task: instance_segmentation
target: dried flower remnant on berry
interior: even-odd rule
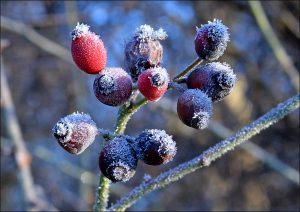
[[[74,28],[70,34],[72,38],[72,40],[76,40],[74,39],[79,38],[89,31],[90,26],[87,25],[82,23],[83,24],[77,23],[76,27]]]
[[[221,56],[222,56],[227,46],[227,42],[229,41],[229,37],[228,28],[223,24],[221,20],[214,19],[213,22],[208,21],[208,23],[203,25],[202,24],[200,28],[197,28],[197,32],[194,43],[196,52],[201,59],[212,61],[217,59]]]
[[[163,49],[159,41],[166,39],[167,35],[165,31],[161,27],[159,30],[155,31],[151,26],[147,25],[142,25],[138,28],[137,28],[131,40],[126,44],[125,49],[125,69],[132,77],[133,81],[137,80],[139,75],[145,70],[150,68],[158,66],[161,64],[163,55]]]
[[[136,154],[129,143],[125,137],[120,136],[115,138],[109,142],[105,144],[100,154],[99,159],[99,167],[104,176],[110,179],[112,182],[127,181],[134,176],[137,164],[137,159]]]
[[[213,62],[207,64],[198,66],[193,72],[191,72],[187,79],[187,84],[188,88],[199,89],[206,93],[214,102],[222,100],[225,97],[230,94],[236,82],[236,76],[231,68],[228,64],[224,63],[217,62]]]
[[[152,129],[147,129],[142,132],[134,141],[132,145],[135,150],[137,154],[138,159],[139,159],[145,162],[146,164],[151,165],[156,165],[165,164],[172,160],[176,154],[177,149],[176,147],[176,143],[172,138],[172,136],[168,135],[164,130]]]
[[[120,68],[106,68],[96,76],[93,86],[94,93],[98,100],[104,104],[111,106],[117,106],[121,105],[126,102],[129,98],[132,92],[132,82],[130,77],[127,72]]]
[[[210,98],[204,93],[201,91],[197,89],[187,89],[179,98],[177,104],[177,113],[181,121],[188,126],[197,129],[203,129],[207,127],[210,119],[212,115],[212,102]]]
[[[95,123],[88,114],[85,114],[76,112],[65,117],[59,120],[55,125],[52,130],[54,136],[58,142],[64,149],[70,153],[75,154],[79,154],[83,152],[87,147],[93,143],[97,134],[97,127]]]

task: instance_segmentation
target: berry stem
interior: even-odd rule
[[[138,102],[134,104],[131,102],[129,102],[120,107],[114,133],[115,135],[119,135],[123,134],[126,128],[128,122],[133,114],[144,105],[148,103],[147,99],[143,98]],[[95,211],[106,211],[108,202],[109,192],[110,180],[105,177],[104,177],[101,172],[99,180],[99,184],[96,195],[97,194],[95,207]],[[172,80],[176,80],[184,76],[189,72],[195,68],[197,66],[202,63],[203,60],[202,60],[198,58],[197,59]]]
[[[193,69],[199,65],[203,62],[203,60],[199,58],[197,58],[194,62],[187,67],[180,73],[175,77],[174,76],[173,81],[175,81],[183,77],[188,73],[193,70]]]
[[[135,188],[127,195],[122,198],[108,209],[110,211],[123,211],[125,210],[146,194],[150,192],[163,187],[171,183],[180,179],[186,175],[206,166],[209,166],[211,162],[215,161],[215,160],[244,142],[248,140],[252,137],[257,134],[261,131],[267,128],[278,121],[283,118],[290,113],[299,108],[300,100],[300,95],[298,94],[283,102],[250,124],[246,126],[230,137],[218,143],[212,147],[202,153],[198,156],[191,160],[181,164],[174,168],[167,171],[152,179],[147,181],[143,181],[140,185]]]

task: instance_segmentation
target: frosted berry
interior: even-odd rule
[[[212,114],[212,102],[210,98],[204,93],[201,91],[197,89],[187,89],[179,98],[177,104],[177,113],[181,121],[188,126],[197,129],[203,129],[207,127]]]
[[[89,26],[84,24],[80,24],[78,23],[74,30],[71,33],[72,38],[71,49],[72,57],[75,63],[80,69],[89,74],[96,74],[100,72],[106,65],[107,59],[107,55],[106,50],[102,41],[99,36],[89,30]]]
[[[104,176],[105,176],[113,182],[124,181],[128,181],[135,173],[136,168],[137,164],[137,159],[136,154],[128,142],[126,138],[122,137],[117,137],[110,141],[111,142],[106,143],[101,152],[99,158],[99,167]]]
[[[55,125],[52,130],[54,136],[57,140],[60,146],[70,153],[75,154],[79,154],[83,152],[87,147],[93,143],[97,134],[97,127],[95,123],[89,115],[76,112],[65,117],[60,119]]]
[[[229,65],[225,63],[213,62],[214,63],[209,63],[205,65],[201,65],[191,72],[187,79],[187,84],[188,88],[196,89],[196,88],[201,90],[207,94],[214,102],[222,100],[225,97],[231,92],[235,84],[236,80],[236,76],[233,71]]]
[[[162,28],[156,31],[149,25],[142,25],[138,28],[137,28],[132,39],[126,44],[125,49],[125,69],[132,77],[133,81],[137,81],[138,77],[143,71],[152,67],[155,67],[160,65],[162,61],[163,53],[163,49],[161,45],[159,40],[164,40],[167,36],[166,32],[164,32]]]
[[[133,145],[134,148],[137,153],[137,157],[144,162],[149,165],[156,165],[165,164],[172,160],[173,159],[175,155],[177,150],[176,146],[176,142],[171,138],[173,137],[169,135],[163,130],[153,129],[147,130],[145,130],[134,140]]]
[[[123,70],[124,69],[118,68],[106,68],[100,72],[96,77],[94,81],[93,87],[94,93],[98,100],[104,104],[111,106],[117,106],[121,105],[126,102],[129,98],[132,92],[132,81],[128,73]]]
[[[156,68],[152,68],[145,70],[143,73],[142,72],[138,78],[138,83],[137,83],[139,91],[143,94],[145,98],[151,101],[158,101],[164,94],[167,90],[169,81],[169,76],[165,68],[157,67]]]
[[[197,33],[194,41],[196,53],[198,54],[199,58],[206,60],[212,61],[217,59],[221,56],[222,56],[227,46],[227,42],[229,41],[229,36],[228,29],[220,20],[214,19],[213,23],[209,21],[208,24],[201,25],[201,27],[197,29]]]

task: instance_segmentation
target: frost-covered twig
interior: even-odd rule
[[[108,209],[110,211],[123,211],[129,207],[133,204],[139,199],[146,194],[152,191],[160,188],[173,182],[178,180],[188,174],[195,171],[200,168],[207,166],[212,162],[237,146],[241,144],[260,132],[262,130],[267,128],[281,119],[298,108],[299,108],[299,94],[292,97],[279,105],[249,125],[244,127],[232,136],[220,142],[214,146],[205,151],[197,157],[161,174],[157,177],[149,180],[143,181],[142,184],[133,189],[129,194],[122,198]]]
[[[248,1],[251,10],[257,22],[259,27],[272,50],[276,58],[281,66],[283,70],[288,76],[294,88],[298,93],[299,90],[299,75],[297,70],[293,64],[293,63],[280,42],[280,41],[273,30],[268,20],[261,4],[260,1]]]

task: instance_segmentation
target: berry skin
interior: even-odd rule
[[[199,58],[206,60],[211,61],[215,60],[222,56],[227,46],[227,42],[229,41],[229,36],[228,29],[220,20],[214,19],[213,23],[209,21],[208,24],[201,25],[201,27],[197,29],[197,33],[194,41],[196,53],[198,54]]]
[[[126,138],[122,137],[116,137],[108,143],[106,143],[101,152],[99,158],[99,167],[104,176],[105,176],[113,182],[117,182],[122,181],[124,182],[129,180],[135,173],[138,161],[135,153],[131,146],[128,142]]]
[[[175,155],[177,150],[176,146],[176,142],[163,130],[154,129],[148,130],[144,130],[133,142],[132,145],[134,148],[137,154],[138,159],[142,160],[144,162],[149,165],[158,165],[165,164],[172,160],[173,159]]]
[[[97,127],[95,123],[88,114],[84,114],[76,112],[65,117],[60,119],[55,125],[52,130],[54,136],[57,140],[60,146],[64,148],[67,151],[72,154],[79,154],[83,152],[87,147],[93,143],[97,134]]]
[[[165,68],[157,67],[155,68],[151,68],[146,70],[142,73],[140,75],[138,78],[138,82],[137,83],[139,91],[143,94],[145,98],[151,101],[158,101],[164,94],[167,91],[168,87],[169,80],[169,76]]]
[[[99,36],[89,30],[89,26],[84,24],[80,24],[78,23],[74,30],[71,33],[72,38],[71,49],[72,57],[75,63],[80,69],[89,74],[98,74],[106,65],[107,59],[107,55],[106,50],[102,41]]]
[[[201,91],[197,89],[187,89],[179,98],[177,104],[177,113],[181,121],[188,126],[197,129],[203,129],[207,127],[211,116],[212,116],[212,102],[210,98],[204,93]]]
[[[187,79],[187,87],[193,89],[200,89],[209,96],[212,100],[214,102],[222,100],[225,97],[230,94],[235,84],[236,80],[236,76],[233,71],[229,65],[225,63],[213,62],[214,63],[209,63],[205,65],[200,65],[194,70],[190,73]]]
[[[152,67],[155,67],[160,65],[162,61],[163,53],[163,49],[161,45],[159,40],[164,40],[168,35],[161,29],[155,31],[151,26],[147,25],[142,25],[138,28],[137,28],[133,37],[125,46],[125,69],[131,76],[134,82],[137,81],[138,77],[143,71]]]
[[[96,77],[94,81],[93,87],[94,93],[98,100],[104,104],[111,106],[117,106],[121,105],[127,101],[131,95],[132,91],[132,81],[128,73],[123,70],[124,69],[118,68],[106,68],[100,72]]]

